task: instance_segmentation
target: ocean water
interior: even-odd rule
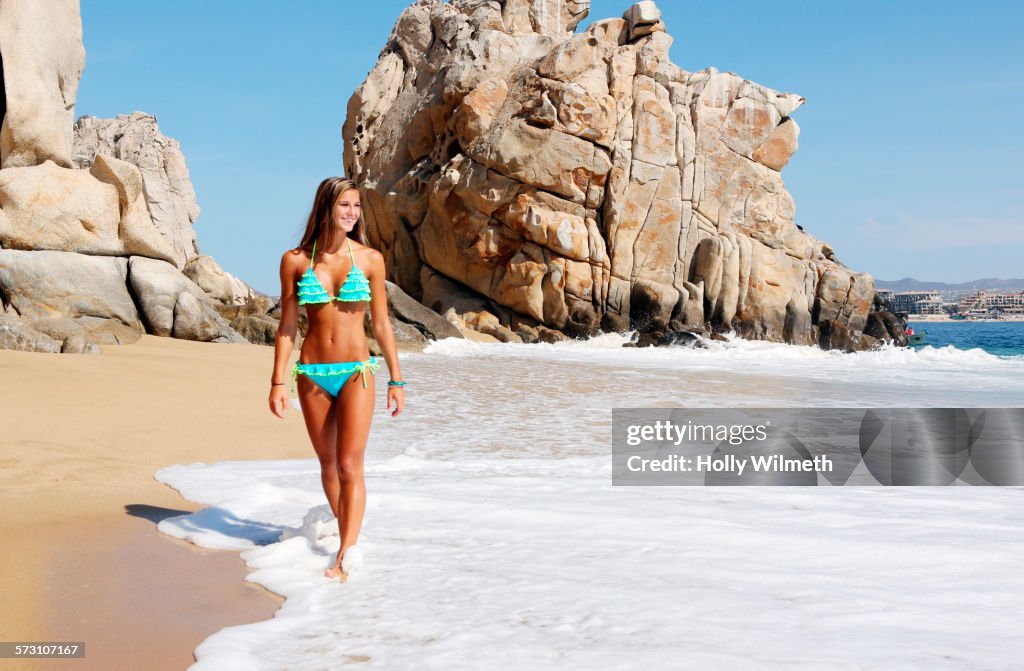
[[[957,322],[909,322],[916,332],[927,331],[927,344],[938,348],[950,346],[964,350],[979,348],[986,352],[999,356],[1013,356],[1024,357],[1024,322],[1019,321],[1009,322],[979,322],[966,320]]]
[[[1021,406],[1024,402],[1024,358],[994,356],[980,349],[891,349],[853,355],[743,340],[712,344],[709,350],[623,348],[617,335],[587,342],[552,345],[492,345],[450,340],[433,344],[427,353],[403,356],[403,373],[409,381],[407,412],[393,419],[379,406],[367,454],[368,507],[361,542],[367,565],[342,585],[322,577],[340,542],[321,492],[316,459],[179,465],[160,470],[156,477],[208,509],[160,522],[159,530],[202,546],[238,550],[253,571],[248,578],[287,598],[273,620],[223,629],[198,646],[196,669],[333,669],[348,663],[367,669],[556,669],[707,668],[712,669],[1013,668],[1024,653],[1018,625],[1024,616],[1024,561],[1020,557],[1022,488],[970,487],[931,488],[611,487],[611,408],[619,407]]]

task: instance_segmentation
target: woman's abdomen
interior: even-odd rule
[[[320,311],[332,310],[334,306],[329,304],[318,309],[316,313],[308,309],[309,326],[300,353],[299,363],[329,363],[366,360],[370,356],[364,329],[364,311],[352,312],[347,311],[334,314],[325,314]]]

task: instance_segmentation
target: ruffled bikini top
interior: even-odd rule
[[[352,265],[349,273],[340,289],[336,298],[332,298],[325,290],[313,270],[316,242],[314,242],[310,265],[297,284],[298,290],[299,305],[328,303],[333,300],[349,302],[359,302],[370,301],[371,295],[369,281],[363,272],[356,263],[350,239],[348,245],[352,261]]]

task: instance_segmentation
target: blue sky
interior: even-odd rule
[[[1019,46],[1024,6],[1013,2],[831,1],[792,0],[781,5],[762,2],[659,2],[665,23],[674,40],[671,60],[690,72],[713,66],[779,90],[800,93],[808,102],[793,115],[801,127],[800,148],[782,174],[797,203],[797,222],[815,236],[830,243],[845,264],[887,280],[904,277],[951,282],[987,277],[1024,277],[1024,192],[1020,163],[1024,142],[1024,49]],[[86,63],[75,115],[113,116],[138,110],[157,115],[162,132],[180,141],[203,212],[196,225],[202,252],[213,255],[225,269],[267,293],[278,294],[277,266],[282,252],[296,243],[316,186],[323,177],[342,173],[341,130],[349,97],[373,66],[397,16],[408,3],[390,0],[367,3],[303,0],[288,4],[267,0],[147,2],[81,0]],[[598,0],[583,24],[621,14],[632,3]]]

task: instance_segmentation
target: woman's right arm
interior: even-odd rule
[[[287,382],[289,377],[288,364],[296,339],[298,324],[298,300],[296,292],[296,268],[301,257],[293,251],[289,250],[282,256],[280,268],[281,292],[280,306],[281,310],[280,320],[275,340],[274,366],[271,381],[269,400],[270,410],[277,416],[283,418],[287,412],[288,400]]]

